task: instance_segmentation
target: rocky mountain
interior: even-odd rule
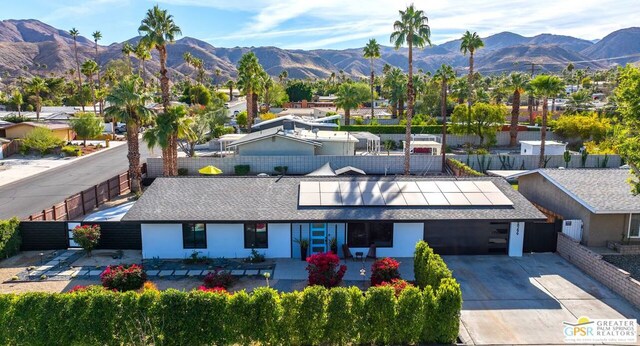
[[[559,71],[572,61],[577,68],[603,69],[618,64],[640,61],[640,28],[629,28],[612,33],[596,43],[572,37],[548,34],[527,37],[508,32],[503,32],[484,38],[485,47],[477,51],[477,69],[484,73],[501,73],[515,70],[528,71],[532,62],[540,66],[543,71]],[[215,47],[208,43],[191,37],[183,37],[168,48],[168,68],[177,79],[193,76],[194,70],[185,64],[182,57],[184,52],[189,52],[204,61],[205,67],[215,83],[220,83],[237,74],[236,65],[243,54],[251,50],[256,54],[267,72],[276,77],[282,70],[287,70],[290,78],[326,78],[332,73],[342,73],[354,77],[368,77],[370,62],[362,57],[362,49],[348,49],[287,50],[275,47],[237,47],[231,48]],[[73,40],[68,33],[36,20],[0,20],[0,83],[10,82],[21,76],[69,74],[75,66],[74,59]],[[463,74],[469,60],[459,52],[459,39],[414,52],[414,67],[426,71],[434,71],[443,64],[450,64]],[[407,70],[406,47],[399,50],[384,46],[381,51],[382,56],[374,62],[378,74],[386,63]],[[124,58],[121,52],[123,43],[116,43],[106,46],[99,46],[100,62],[103,67],[108,61]],[[86,37],[78,37],[79,57],[81,61],[95,57],[94,42]],[[154,50],[152,60],[146,63],[148,70],[155,75],[159,70],[158,56]],[[135,37],[127,41],[134,44],[140,39]],[[216,69],[220,69],[220,76],[215,75]],[[137,60],[133,58],[134,66],[138,66]]]

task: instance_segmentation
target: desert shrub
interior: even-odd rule
[[[274,169],[275,172],[279,174],[286,174],[288,170],[288,166],[275,166]]]
[[[391,282],[391,280],[400,278],[399,267],[400,263],[392,258],[385,257],[381,259],[376,260],[372,265],[371,270],[371,285],[375,286],[379,285],[384,282]]]
[[[19,228],[20,222],[18,218],[14,217],[7,220],[0,220],[0,258],[7,258],[14,255],[19,252],[21,243],[21,238]]]
[[[216,270],[207,274],[204,279],[204,287],[209,288],[222,288],[226,290],[230,288],[235,281],[235,278],[227,271]]]
[[[339,257],[337,255],[330,252],[319,253],[309,256],[306,260],[308,264],[306,268],[309,274],[308,277],[309,285],[320,285],[328,288],[338,286],[341,282],[347,268],[345,265],[339,265],[340,261]]]
[[[73,236],[73,240],[81,246],[86,252],[90,258],[92,251],[98,243],[101,235],[100,229],[100,225],[77,225],[72,231]]]
[[[244,176],[242,175],[247,175],[250,171],[250,165],[235,165],[234,168],[235,175]]]
[[[271,120],[277,118],[277,116],[275,114],[271,113],[264,113],[259,115],[259,118],[263,121]]]
[[[186,168],[178,168],[177,172],[179,176],[187,176],[188,174],[188,169]]]
[[[38,152],[42,155],[45,155],[53,149],[62,146],[65,141],[59,138],[54,135],[53,131],[47,128],[38,126],[31,131],[27,134],[22,142],[23,147],[27,150],[34,150]]]
[[[61,152],[67,156],[81,156],[82,152],[80,148],[76,146],[70,145],[66,145],[61,148]]]
[[[399,279],[391,279],[390,281],[386,281],[382,282],[378,285],[377,286],[387,287],[391,287],[395,290],[395,294],[398,298],[403,291],[407,288],[410,287],[414,287],[414,286],[405,280]]]
[[[143,269],[139,265],[134,264],[127,266],[122,265],[116,266],[108,266],[100,276],[103,286],[108,289],[124,292],[124,291],[137,290],[143,287],[143,285],[147,278],[147,276]]]
[[[458,170],[459,172],[459,176],[484,176],[484,174],[475,170],[464,163],[460,161],[455,159],[447,158],[447,164],[452,167]]]

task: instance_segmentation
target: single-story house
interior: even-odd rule
[[[311,131],[298,129],[292,130],[287,130],[280,127],[276,127],[248,134],[228,145],[227,148],[234,150],[237,155],[246,156],[263,156],[296,155],[340,155],[342,156],[355,154],[355,146],[358,141],[354,136],[347,132],[343,131],[326,131],[315,129]]]
[[[253,125],[250,132],[254,132],[276,127],[280,127],[291,130],[296,129],[313,130],[311,129],[330,130],[336,130],[339,126],[334,122],[342,117],[339,115],[316,119],[317,118],[289,115],[285,115],[273,119],[262,121]]]
[[[18,139],[25,138],[35,127],[42,127],[50,129],[55,136],[65,141],[70,141],[74,139],[75,135],[71,127],[68,123],[56,122],[44,122],[40,123],[36,122],[22,122],[9,126],[4,129],[6,138],[13,139]]]
[[[301,258],[301,251],[297,239],[309,240],[309,253],[328,251],[334,238],[339,250],[346,244],[352,254],[362,252],[366,254],[371,245],[376,245],[377,256],[412,257],[416,242],[424,239],[440,254],[505,254],[521,257],[526,221],[544,221],[543,214],[501,178],[484,178],[464,179],[425,177],[338,177],[329,178],[285,176],[281,177],[183,177],[157,178],[127,213],[121,221],[141,224],[143,258],[186,258],[195,251],[210,257],[242,258],[248,256],[254,248],[269,258]]]
[[[620,241],[623,237],[634,238],[640,238],[640,196],[634,196],[631,192],[631,187],[627,181],[630,176],[629,169],[540,169],[518,174],[519,192],[528,199],[539,206],[551,216],[565,220],[564,228],[582,224],[581,241],[586,246],[605,246],[607,241]],[[575,231],[580,232],[579,228]]]
[[[15,124],[7,121],[0,120],[0,137],[6,137],[6,132],[5,130],[6,128],[14,125]]]
[[[521,151],[520,155],[539,155],[541,148],[541,141],[537,140],[531,141],[520,141],[521,147]],[[545,155],[563,155],[566,149],[567,144],[555,141],[545,141]]]

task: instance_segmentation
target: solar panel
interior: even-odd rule
[[[339,182],[335,181],[329,181],[327,182],[320,182],[320,192],[323,193],[339,193],[340,191],[340,186]]]
[[[442,193],[438,192],[434,192],[430,193],[425,193],[423,194],[429,205],[438,206],[445,206],[450,205],[448,201]]]
[[[435,182],[425,181],[419,181],[415,183],[420,189],[422,193],[439,193],[441,192]]]
[[[420,193],[421,191],[416,182],[398,182],[397,184],[401,192],[406,193]]]
[[[471,181],[456,181],[455,183],[459,190],[464,193],[467,192],[472,192],[470,193],[477,192],[481,192],[479,188]]]
[[[319,182],[301,182],[300,185],[300,193],[319,193],[320,191],[319,186]]]
[[[360,189],[361,193],[380,193],[380,190],[376,182],[359,182],[358,185]]]
[[[458,206],[471,205],[471,203],[465,198],[464,194],[460,193],[443,193],[445,197],[448,201],[451,206]]]
[[[356,182],[339,182],[340,190],[343,193],[356,193],[360,194],[359,184]]]
[[[454,181],[439,181],[435,183],[441,191],[441,192],[445,193],[446,192],[457,192],[459,193],[460,191]]]
[[[488,193],[483,193],[492,204],[493,205],[513,205],[512,201],[507,198],[502,192],[492,192]]]
[[[382,195],[385,201],[386,206],[387,205],[398,206],[406,206],[407,204],[403,196],[403,194],[399,193],[383,193]]]
[[[320,193],[320,197],[321,205],[324,206],[341,206],[343,205],[342,198],[340,193]]]
[[[362,193],[362,199],[365,205],[370,206],[384,206],[385,202],[381,193],[376,194],[370,193]]]
[[[378,182],[378,185],[381,192],[386,193],[398,193],[401,191],[400,190],[398,186],[395,182]]]
[[[364,202],[362,198],[362,194],[358,191],[356,194],[356,192],[344,193],[341,194],[342,198],[342,202],[344,206],[355,206],[364,205]]]
[[[465,198],[472,204],[470,205],[479,206],[483,206],[492,205],[492,204],[486,196],[482,193],[464,193]]]
[[[299,205],[302,206],[316,206],[321,205],[320,197],[320,193],[307,193],[301,192],[299,195]]]
[[[501,192],[500,190],[493,182],[489,181],[474,181],[475,185],[480,189],[480,191],[484,193],[489,192]]]
[[[422,193],[413,193],[405,192],[402,194],[405,200],[407,205],[424,206],[430,205],[428,204],[426,199]]]

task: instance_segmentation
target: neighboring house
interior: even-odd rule
[[[300,258],[300,247],[296,240],[308,239],[310,253],[328,251],[333,237],[337,242],[339,255],[343,256],[342,245],[346,244],[352,253],[366,252],[373,243],[377,248],[377,256],[411,257],[417,241],[425,239],[439,254],[507,254],[521,257],[526,221],[540,221],[545,219],[543,214],[501,178],[460,179],[415,177],[356,177],[330,178],[285,176],[281,177],[187,177],[157,178],[127,213],[121,221],[141,224],[143,258],[185,258],[197,252],[209,257],[243,258],[249,255],[254,248],[269,258]]]
[[[251,132],[259,131],[277,127],[281,127],[288,130],[300,129],[309,130],[317,129],[324,130],[333,130],[340,127],[334,122],[342,117],[339,115],[318,119],[314,118],[290,115],[285,115],[273,119],[259,122],[251,127]]]
[[[44,127],[52,130],[55,136],[65,141],[71,141],[75,136],[75,134],[68,123],[58,123],[50,122],[46,123],[26,122],[15,124],[5,128],[6,138],[13,139],[21,139],[26,137],[34,128],[39,127]]]
[[[355,146],[358,141],[355,137],[347,132],[341,131],[324,131],[316,129],[312,131],[306,130],[286,130],[281,127],[276,127],[248,134],[240,139],[229,144],[227,148],[234,150],[238,155],[245,156],[268,156],[291,155],[338,155],[342,156],[355,154]]]
[[[541,147],[541,141],[520,141],[521,146],[521,150],[520,155],[539,155]],[[566,150],[567,144],[555,141],[545,141],[545,155],[563,155]]]
[[[336,107],[334,101],[335,100],[322,101],[314,102],[310,102],[306,100],[301,100],[303,101],[295,102],[288,102],[283,104],[284,109],[285,108],[304,108],[327,107],[331,107],[335,108]]]
[[[5,137],[6,137],[6,133],[5,129],[10,126],[11,126],[15,124],[7,121],[0,120],[0,138]]]
[[[605,246],[607,241],[619,241],[623,238],[640,238],[640,196],[634,196],[631,192],[631,187],[627,182],[630,176],[629,169],[540,169],[519,174],[519,192],[532,202],[538,205],[551,216],[565,220],[578,220],[562,227],[567,227],[582,223],[581,243],[588,246]]]

